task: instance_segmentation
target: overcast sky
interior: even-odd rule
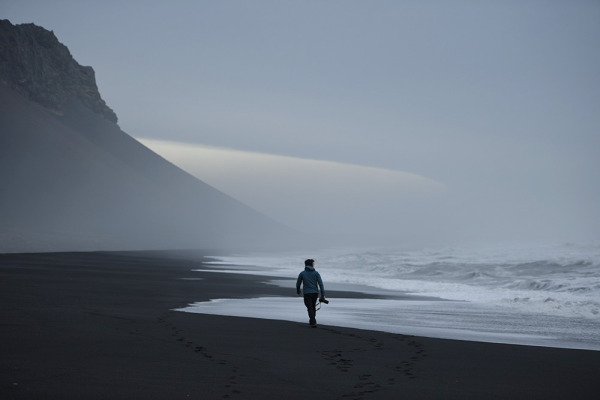
[[[15,23],[34,23],[53,31],[80,64],[93,66],[101,94],[118,115],[121,128],[198,177],[283,222],[304,230],[395,234],[399,240],[463,240],[600,241],[600,2],[596,1],[225,1],[53,1],[1,0],[0,17]]]

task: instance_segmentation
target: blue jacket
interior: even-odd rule
[[[319,289],[320,287],[321,297],[325,297],[324,285],[320,275],[313,266],[305,266],[305,270],[300,273],[298,277],[296,285],[297,293],[300,294],[300,286],[303,282],[303,294],[315,293],[319,294]]]

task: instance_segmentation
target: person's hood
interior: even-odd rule
[[[312,266],[305,266],[305,270],[310,271],[315,271],[315,268]]]

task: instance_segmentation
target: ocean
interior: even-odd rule
[[[218,257],[214,263],[225,273],[241,273],[265,276],[265,280],[272,284],[290,288],[290,297],[266,297],[250,299],[217,299],[192,304],[180,311],[307,322],[307,315],[302,300],[295,295],[295,281],[305,258],[312,258],[325,283],[326,290],[332,291],[329,305],[323,304],[317,314],[319,324],[377,330],[395,333],[453,339],[554,347],[600,350],[600,245],[563,244],[554,246],[523,246],[455,247],[411,250],[388,248],[322,250],[308,254],[291,253]],[[378,295],[375,299],[335,298],[334,289]]]

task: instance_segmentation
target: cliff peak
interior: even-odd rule
[[[60,115],[64,114],[66,106],[69,100],[74,99],[79,101],[86,107],[113,123],[117,123],[117,116],[101,97],[97,87],[93,68],[89,66],[82,66],[74,60],[70,52],[66,46],[59,42],[54,33],[34,24],[26,24],[14,25],[8,20],[0,20],[0,82],[11,87],[35,102]]]

